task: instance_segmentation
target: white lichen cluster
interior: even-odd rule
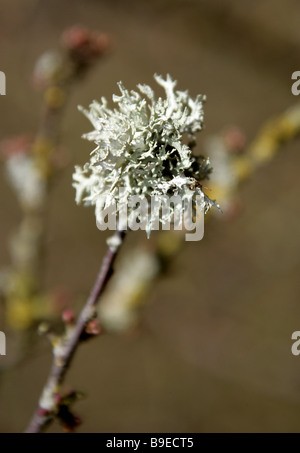
[[[19,200],[24,209],[36,209],[42,207],[44,202],[46,187],[45,181],[35,165],[34,161],[30,156],[20,153],[10,156],[6,163],[6,170],[9,181],[14,189]]]
[[[165,80],[160,76],[155,75],[155,80],[165,90],[166,98],[156,97],[151,87],[144,85],[138,85],[139,92],[126,90],[122,83],[119,83],[120,95],[114,95],[113,100],[117,107],[113,110],[108,107],[106,99],[102,98],[101,102],[93,101],[88,110],[80,108],[93,125],[93,130],[83,137],[95,143],[97,147],[92,151],[90,159],[83,167],[76,166],[73,178],[76,191],[76,202],[96,206],[96,218],[99,213],[99,207],[106,208],[115,203],[124,203],[131,196],[137,195],[143,198],[178,195],[184,200],[190,200],[195,195],[201,196],[201,208],[206,213],[214,203],[202,192],[200,181],[206,177],[210,171],[208,159],[193,154],[192,148],[195,143],[195,135],[203,128],[203,104],[206,97],[199,95],[194,99],[185,91],[175,91],[176,82],[168,75]],[[148,218],[148,223],[151,231],[151,218]],[[163,217],[160,221],[164,223]]]

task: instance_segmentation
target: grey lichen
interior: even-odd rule
[[[88,110],[80,108],[93,125],[93,130],[83,137],[95,143],[96,147],[91,153],[90,160],[82,167],[76,165],[73,177],[77,203],[82,202],[86,205],[95,205],[97,218],[97,205],[107,209],[112,203],[125,202],[130,196],[137,195],[143,198],[178,195],[184,200],[190,199],[195,195],[201,195],[201,209],[206,213],[214,203],[204,194],[200,183],[211,171],[208,159],[193,154],[192,149],[196,140],[196,133],[203,129],[203,104],[206,96],[199,95],[194,99],[185,91],[175,91],[176,82],[168,74],[165,80],[160,76],[154,75],[156,82],[165,89],[166,98],[156,97],[149,85],[138,85],[139,92],[126,90],[121,82],[118,84],[121,94],[112,96],[117,108],[112,110],[108,107],[106,99],[102,97],[101,102],[93,101]],[[148,221],[151,229],[151,217]]]

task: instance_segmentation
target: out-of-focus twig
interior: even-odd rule
[[[60,133],[64,110],[74,83],[81,79],[98,60],[108,52],[110,45],[107,35],[97,32],[91,32],[81,26],[73,26],[62,34],[62,50],[45,52],[38,60],[35,66],[32,78],[34,87],[42,91],[43,101],[43,111],[40,124],[35,138],[23,136],[0,143],[0,152],[6,163],[6,171],[11,184],[16,193],[22,212],[22,218],[19,226],[13,236],[10,244],[11,264],[2,274],[0,281],[2,298],[4,302],[8,328],[20,331],[24,331],[37,321],[52,315],[65,304],[66,297],[56,297],[58,292],[48,295],[44,293],[43,283],[45,256],[45,240],[47,225],[47,209],[49,195],[53,180],[61,168],[65,167],[68,162],[67,154],[60,145]]]

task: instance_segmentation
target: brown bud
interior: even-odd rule
[[[95,318],[89,322],[86,326],[86,328],[85,330],[88,335],[95,336],[99,335],[103,332],[102,331],[101,327],[97,318]]]

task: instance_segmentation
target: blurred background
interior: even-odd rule
[[[300,402],[300,358],[291,355],[292,333],[300,329],[299,230],[300,159],[298,138],[286,144],[272,161],[258,169],[241,188],[238,195],[243,210],[233,219],[224,221],[219,216],[209,219],[202,242],[187,242],[166,273],[154,284],[137,326],[122,333],[110,333],[81,346],[67,379],[66,388],[81,390],[88,396],[73,408],[83,420],[79,432],[299,432]],[[93,210],[76,206],[71,182],[74,163],[85,163],[92,145],[81,140],[81,134],[90,130],[90,125],[77,109],[78,104],[86,106],[93,100],[117,92],[116,83],[120,80],[131,90],[140,82],[154,86],[153,75],[170,73],[178,82],[179,89],[206,94],[205,129],[200,135],[200,151],[206,139],[230,125],[237,125],[251,142],[264,122],[298,102],[291,92],[291,73],[300,69],[300,3],[295,0],[222,0],[51,0],[0,0],[0,70],[5,72],[7,80],[7,95],[0,98],[0,140],[19,134],[36,132],[40,121],[41,95],[31,87],[31,74],[36,61],[45,50],[58,48],[61,35],[65,28],[77,24],[108,33],[113,43],[110,54],[103,58],[72,91],[62,123],[61,143],[70,151],[70,163],[53,184],[47,208],[46,262],[44,280],[45,288],[64,287],[71,289],[76,307],[81,306],[93,282],[106,247],[104,234],[97,231]],[[35,344],[22,360],[9,366],[16,340],[13,332],[8,337],[7,356],[0,359],[4,369],[0,375],[0,432],[19,432],[24,429],[35,408],[51,363],[51,350],[46,338],[38,338],[34,330],[31,339]],[[9,239],[20,219],[20,210],[0,163],[0,268],[9,265]],[[131,233],[122,253],[124,257],[137,241],[145,242],[144,233]],[[4,330],[4,318],[0,322],[0,330]],[[50,430],[60,431],[55,424]]]

